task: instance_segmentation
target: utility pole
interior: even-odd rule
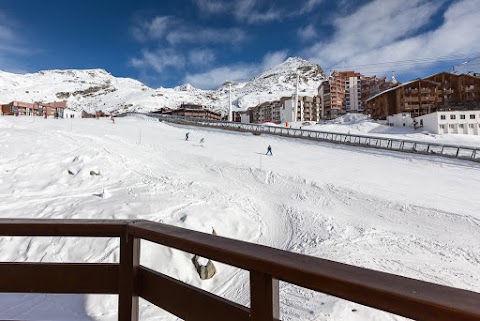
[[[298,116],[298,111],[299,89],[299,74],[297,71],[296,83],[295,102],[295,117],[294,121],[296,121]],[[301,106],[300,115],[300,121],[304,122],[303,121],[304,116],[303,109],[303,105]]]
[[[228,121],[232,122],[233,121],[232,108],[232,103],[231,82],[229,82],[229,106]]]

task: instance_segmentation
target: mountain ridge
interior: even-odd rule
[[[204,105],[211,110],[226,114],[229,100],[228,83],[224,84],[215,90],[205,90],[197,88],[188,83],[172,88],[152,88],[132,78],[115,77],[105,69],[95,68],[93,69],[64,69],[42,70],[35,73],[18,74],[0,71],[0,103],[7,103],[14,100],[29,102],[38,101],[45,101],[66,100],[69,107],[75,110],[85,110],[89,112],[100,110],[111,112],[136,111],[149,111],[166,107],[176,109],[182,103],[196,103]],[[261,102],[275,100],[283,96],[290,96],[294,94],[297,72],[299,76],[299,94],[312,96],[317,94],[317,88],[325,78],[321,66],[298,57],[290,57],[282,63],[262,72],[245,82],[232,82],[232,97],[234,110],[244,110]]]

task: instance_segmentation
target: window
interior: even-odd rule
[[[475,114],[470,114],[470,119],[475,119]]]
[[[450,119],[453,120],[457,119],[456,118],[456,115],[450,115]]]
[[[465,119],[465,115],[460,115],[460,119]]]
[[[440,118],[441,120],[445,120],[446,118],[446,116],[445,115],[441,115]]]
[[[407,124],[403,123],[403,127],[407,126],[405,125]]]
[[[462,129],[464,128],[464,124],[459,124],[459,128],[463,128]]]
[[[474,124],[469,124],[469,128],[473,129],[474,128]]]
[[[440,129],[444,129],[445,127],[445,125],[441,124],[443,125],[439,125]]]
[[[454,129],[455,128],[454,124],[449,124],[449,128]]]

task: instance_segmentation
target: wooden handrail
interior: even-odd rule
[[[53,264],[37,263],[33,264],[15,263],[19,269],[15,269],[11,263],[0,264],[0,275],[6,275],[14,280],[27,275],[29,282],[16,286],[14,282],[0,283],[0,292],[84,293],[119,293],[119,320],[138,320],[138,295],[186,320],[215,320],[220,319],[265,321],[278,319],[278,279],[290,283],[413,319],[429,321],[457,320],[461,321],[480,320],[480,294],[473,292],[417,280],[272,248],[264,246],[147,221],[47,220],[10,220],[0,219],[0,236],[65,236],[120,237],[120,264]],[[243,307],[143,267],[139,263],[141,239],[202,256],[250,271],[251,289],[251,309]],[[201,315],[181,311],[180,303],[185,295],[196,298],[213,308],[204,310],[200,304],[195,310]],[[168,297],[158,292],[160,287],[168,287],[182,298]],[[62,286],[56,283],[55,273],[62,273],[67,280]],[[82,284],[74,280],[76,271],[86,276]],[[90,281],[101,278],[101,282],[97,285],[87,284],[90,275]]]

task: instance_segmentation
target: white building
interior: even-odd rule
[[[349,75],[345,78],[346,96],[345,95],[346,103],[345,101],[347,111],[362,111],[361,94],[361,76],[356,74],[352,74],[354,75]]]
[[[405,113],[400,113],[388,116],[387,117],[387,123],[389,126],[402,127],[414,127],[414,120],[411,116],[411,113],[407,112],[403,112]]]
[[[402,113],[386,117],[390,126],[401,126],[417,128],[425,130],[431,133],[440,134],[457,134],[480,135],[480,110],[453,110],[448,111],[440,111],[416,117],[412,119],[409,113]]]
[[[289,99],[284,101],[282,108],[280,110],[280,122],[283,123],[297,121],[297,116],[298,112],[296,109],[295,99]],[[299,102],[299,109],[301,106],[301,102]]]
[[[283,123],[288,122],[319,121],[322,117],[323,113],[323,109],[321,103],[321,99],[318,97],[298,96],[298,104],[295,104],[295,98],[289,98],[284,100],[282,105],[280,109],[280,122]]]
[[[250,113],[248,110],[244,112],[240,112],[240,119],[241,123],[250,123]]]

